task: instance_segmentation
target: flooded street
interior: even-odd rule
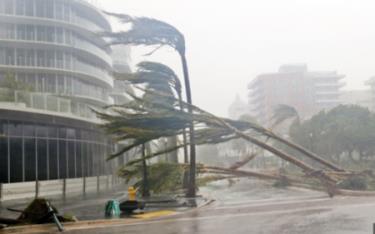
[[[290,234],[304,233],[315,234],[364,234],[372,233],[372,224],[375,219],[375,197],[341,197],[329,198],[323,193],[301,189],[279,189],[247,180],[244,180],[230,187],[224,182],[212,185],[201,190],[201,194],[207,194],[216,199],[214,203],[206,207],[163,219],[151,220],[124,225],[101,228],[93,230],[85,230],[85,233],[144,233],[167,234],[194,233],[213,233],[217,234],[238,233],[250,233],[263,234],[267,233]],[[71,233],[79,233],[79,231],[72,231]]]

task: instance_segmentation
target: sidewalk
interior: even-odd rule
[[[73,215],[78,218],[79,222],[65,224],[64,226],[70,230],[93,228],[97,226],[113,225],[136,222],[140,222],[142,220],[159,218],[173,215],[185,212],[194,208],[198,208],[207,204],[211,201],[203,197],[191,198],[168,196],[169,195],[148,198],[143,200],[146,202],[145,210],[139,210],[134,216],[122,216],[121,218],[113,219],[106,219],[105,217],[104,210],[106,202],[111,199],[116,199],[120,201],[123,201],[127,199],[127,191],[124,187],[123,189],[98,195],[91,195],[84,197],[80,196],[74,198],[70,198],[64,201],[60,199],[51,199],[52,204],[59,210],[60,214]],[[46,225],[37,225],[14,227],[0,230],[0,233],[48,233],[56,231],[56,226],[50,224]],[[2,203],[0,206],[0,217],[15,218],[19,215],[18,214],[5,209],[9,207],[22,210],[28,203],[30,201],[20,200],[15,200]]]

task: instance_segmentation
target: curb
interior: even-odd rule
[[[188,209],[185,211],[178,211],[170,213],[168,212],[161,212],[162,215],[158,217],[144,218],[131,218],[109,219],[102,219],[86,221],[80,221],[72,223],[65,223],[64,226],[65,231],[88,230],[98,228],[104,228],[109,226],[113,226],[126,225],[131,224],[140,223],[144,221],[159,220],[167,219],[171,217],[176,217],[197,211],[198,209],[202,209],[207,207],[215,201],[216,199],[208,198],[203,202],[199,206]],[[52,233],[57,232],[56,224],[42,224],[40,225],[29,225],[10,227],[4,229],[0,229],[0,234],[21,233],[21,234],[44,233]]]

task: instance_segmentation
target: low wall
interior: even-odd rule
[[[0,184],[0,201],[5,201],[29,198],[32,198],[36,196],[43,197],[68,197],[86,194],[98,193],[111,190],[115,188],[115,186],[119,184],[120,180],[116,177],[110,175],[108,176],[93,177],[70,179],[62,180],[58,180],[44,181],[38,182],[38,187],[36,182],[13,183],[9,184]]]

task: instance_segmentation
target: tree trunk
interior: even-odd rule
[[[301,161],[263,142],[244,133],[240,131],[223,120],[215,116],[211,116],[218,120],[225,127],[232,131],[237,135],[242,138],[266,150],[283,159],[295,165],[300,168],[306,173],[310,176],[314,177],[320,180],[323,185],[327,188],[327,192],[331,195],[332,191],[334,189],[336,181],[328,175],[320,171],[318,171]]]
[[[188,159],[187,137],[186,133],[186,129],[183,129],[183,135],[182,133],[184,148],[183,146],[184,156],[184,163],[187,164],[189,160]],[[184,111],[183,104],[183,100],[180,92],[178,95],[180,107],[181,112],[182,111]]]
[[[276,135],[271,132],[267,132],[266,134],[275,139],[300,152],[311,159],[318,162],[327,167],[336,171],[345,171],[328,161],[323,159],[317,155],[310,151],[300,146],[282,138]]]
[[[145,197],[149,197],[150,195],[148,183],[148,178],[147,163],[145,158],[146,154],[146,148],[145,144],[142,144],[142,155],[143,161],[142,159],[143,173],[143,182],[142,187],[143,185],[142,192],[142,196]]]
[[[189,179],[189,183],[187,192],[187,196],[190,197],[195,197],[196,195],[196,148],[195,143],[194,124],[192,121],[189,128],[190,151],[190,162]],[[186,96],[188,105],[188,111],[191,115],[193,113],[192,104],[192,100],[190,84],[188,68],[186,57],[184,52],[180,52],[179,54],[180,54],[182,65],[184,77]]]

